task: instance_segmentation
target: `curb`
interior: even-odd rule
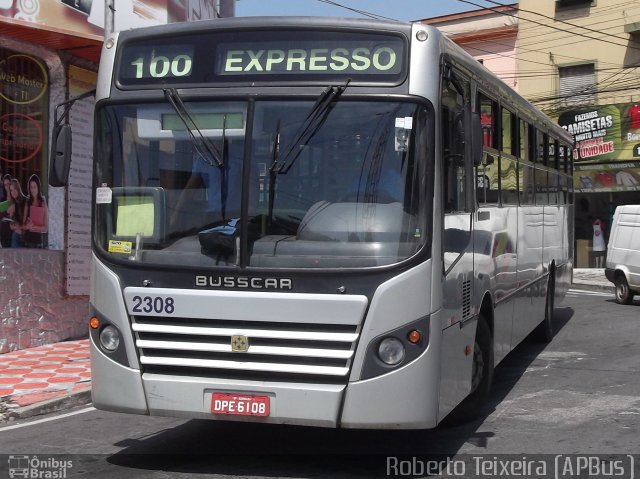
[[[10,403],[0,404],[0,423],[14,420],[23,419],[58,411],[69,409],[77,406],[91,404],[91,388],[85,390],[76,392],[63,396],[22,407]]]
[[[593,291],[606,292],[613,294],[615,293],[615,288],[613,284],[598,284],[586,282],[585,283],[579,282],[573,282],[571,286],[572,288],[577,289]]]

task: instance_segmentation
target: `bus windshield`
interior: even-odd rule
[[[370,267],[398,263],[417,253],[430,236],[426,228],[426,217],[433,207],[426,193],[428,168],[433,147],[428,140],[433,123],[432,113],[426,106],[401,100],[351,100],[337,99],[319,108],[316,100],[204,101],[181,101],[179,110],[170,102],[98,106],[97,120],[95,241],[99,251],[116,259],[185,267],[348,268]]]

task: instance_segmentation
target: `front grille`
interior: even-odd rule
[[[151,373],[223,378],[238,378],[265,381],[299,380],[306,381],[313,379],[331,383],[346,383],[358,335],[357,326],[349,325],[315,324],[277,322],[210,320],[182,318],[148,317],[133,317],[132,325],[143,371]],[[248,347],[246,351],[232,351],[232,339],[235,335],[248,338]]]

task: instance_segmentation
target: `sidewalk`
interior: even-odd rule
[[[80,340],[59,343],[0,354],[0,422],[15,419],[29,417],[68,408],[77,405],[90,403],[91,381],[88,340]]]
[[[573,268],[573,283],[572,287],[576,289],[582,289],[597,290],[609,292],[613,295],[615,289],[613,284],[607,280],[603,268]]]
[[[12,352],[0,355],[0,422],[15,420],[52,412],[90,403],[91,378],[89,356],[89,339],[54,344]],[[574,269],[573,288],[614,292],[613,286],[605,277],[603,269]]]

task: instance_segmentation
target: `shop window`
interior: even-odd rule
[[[0,169],[4,185],[0,190],[0,215],[11,220],[2,221],[0,233],[2,248],[22,246],[35,247],[47,247],[48,216],[46,198],[48,181],[46,165],[49,99],[49,89],[48,72],[43,61],[35,57],[6,49],[0,47],[0,126],[2,133],[0,137]],[[16,228],[10,228],[11,223],[23,225],[27,220],[31,226],[21,229],[20,235]],[[14,201],[8,199],[13,191]]]

